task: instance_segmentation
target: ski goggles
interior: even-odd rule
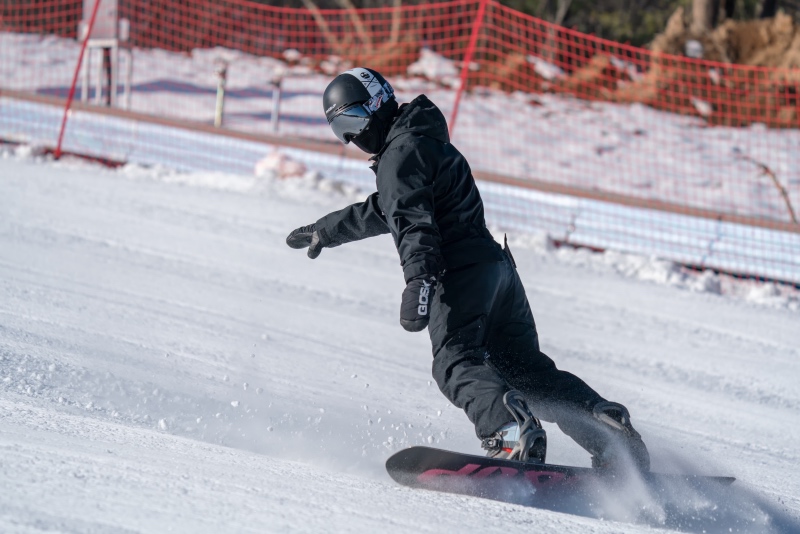
[[[329,123],[334,133],[339,140],[346,144],[350,142],[351,138],[358,136],[370,123],[372,115],[363,104],[354,104],[339,111],[335,116],[330,119]]]

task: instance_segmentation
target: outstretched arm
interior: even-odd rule
[[[287,238],[287,244],[293,248],[309,248],[308,256],[313,259],[319,255],[322,248],[332,248],[346,243],[384,234],[389,232],[389,228],[379,205],[379,193],[375,192],[363,202],[354,204],[343,209],[326,215],[313,224],[299,228],[291,232]]]
[[[320,234],[320,240],[327,249],[354,241],[389,233],[389,229],[384,215],[379,205],[379,192],[370,195],[365,201],[351,205],[343,209],[329,214],[319,219],[315,225]]]

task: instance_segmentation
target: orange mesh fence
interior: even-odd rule
[[[111,159],[250,173],[258,153],[278,144],[314,151],[333,169],[330,158],[359,156],[335,143],[321,110],[321,93],[332,76],[352,66],[370,66],[388,76],[402,102],[425,92],[455,124],[452,139],[484,181],[490,215],[509,228],[547,231],[561,241],[659,255],[693,265],[800,282],[800,138],[799,70],[749,67],[658,54],[559,27],[487,0],[480,18],[482,0],[466,0],[359,10],[317,10],[278,8],[241,0],[119,0],[119,17],[124,20],[119,57],[89,42],[64,141],[66,150]],[[85,16],[84,2],[59,0],[8,0],[0,8],[0,139],[53,147],[79,55],[78,24]],[[109,85],[113,63],[119,82],[112,101]],[[352,181],[369,184],[369,175],[358,175]]]

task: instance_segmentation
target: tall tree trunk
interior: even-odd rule
[[[557,11],[553,22],[557,25],[562,25],[571,5],[572,0],[558,0]]]
[[[771,18],[775,16],[777,11],[778,5],[778,0],[764,0],[762,5],[762,9],[760,14],[760,18]]]
[[[715,27],[719,4],[718,0],[693,0],[692,7],[692,22],[690,28],[691,33],[697,35],[701,35],[708,32]]]
[[[736,4],[736,0],[724,0],[724,13],[725,19],[732,19],[734,15]]]

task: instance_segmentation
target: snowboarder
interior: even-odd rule
[[[323,108],[329,124],[340,142],[351,143],[372,156],[372,170],[376,173],[377,190],[364,201],[326,215],[313,224],[291,231],[286,244],[297,249],[308,247],[308,257],[317,258],[323,249],[390,232],[394,239],[407,285],[402,296],[400,323],[407,331],[416,332],[428,327],[433,353],[432,374],[444,396],[467,413],[490,456],[526,461],[545,461],[546,435],[533,411],[544,420],[553,422],[591,454],[594,467],[613,469],[622,467],[627,457],[640,470],[649,470],[649,454],[638,432],[632,427],[628,410],[620,404],[607,401],[575,375],[558,369],[551,358],[541,352],[534,319],[507,243],[501,248],[486,227],[482,202],[467,160],[450,142],[445,116],[424,94],[399,107],[390,84],[377,71],[356,67],[337,76],[324,91]]]

